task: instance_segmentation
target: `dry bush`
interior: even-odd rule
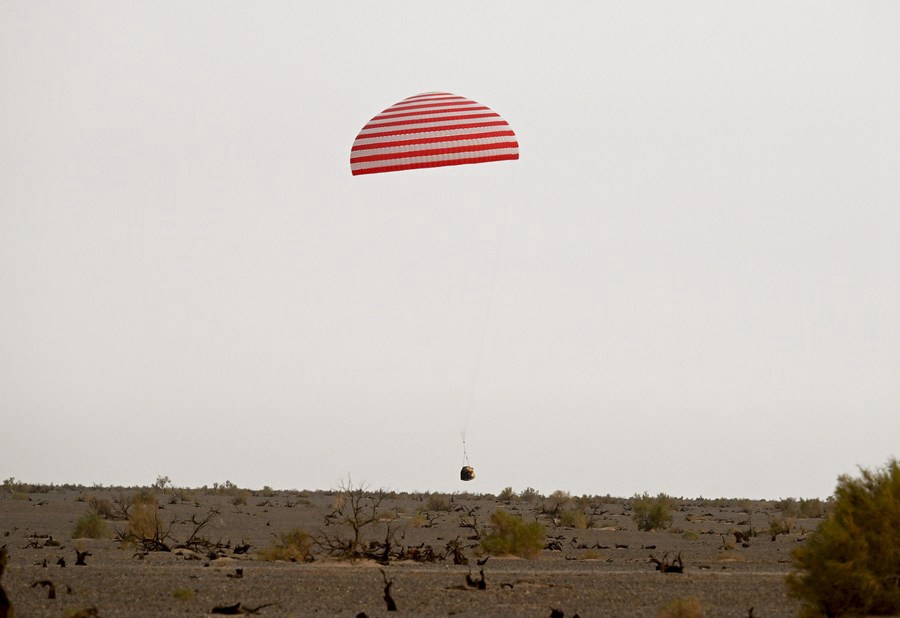
[[[249,490],[239,490],[230,494],[229,503],[236,507],[241,506],[247,506],[248,500],[252,494]]]
[[[590,527],[590,518],[582,509],[566,509],[559,515],[560,524],[565,527],[579,529],[586,529]]]
[[[787,582],[791,594],[802,602],[801,616],[884,615],[900,615],[900,484],[900,463],[892,459],[884,469],[872,471],[862,469],[860,479],[844,475],[839,478],[835,496],[834,511],[807,540],[806,544],[793,550],[793,563],[797,571],[788,576]]]
[[[481,542],[482,548],[489,554],[501,555],[508,554],[526,558],[532,558],[538,555],[546,544],[546,537],[544,526],[537,521],[528,523],[520,518],[505,511],[499,510],[490,515],[491,529]]]
[[[297,528],[287,532],[281,533],[274,544],[259,551],[258,555],[261,560],[272,561],[304,562],[312,559],[313,538],[302,529]]]
[[[90,495],[85,498],[91,512],[97,515],[101,518],[111,520],[120,518],[118,516],[119,512],[116,506],[110,499],[100,498],[94,495]]]
[[[537,490],[531,487],[528,487],[519,494],[520,499],[525,502],[529,503],[544,497]]]
[[[677,598],[672,600],[661,608],[659,616],[662,618],[701,618],[705,615],[703,606],[698,598],[690,597]]]
[[[818,498],[806,499],[800,498],[798,506],[799,516],[803,518],[822,518],[826,516],[827,509],[825,502]]]
[[[517,496],[516,493],[510,485],[501,491],[497,498],[501,501],[506,502],[510,502],[518,497]]]
[[[445,494],[434,493],[429,495],[423,508],[428,511],[440,511],[449,512],[452,508],[451,499]]]
[[[326,526],[335,529],[321,532],[316,539],[316,544],[327,553],[332,556],[344,559],[354,559],[364,557],[372,557],[373,552],[378,552],[378,543],[371,539],[364,538],[364,533],[374,528],[381,522],[385,521],[386,512],[381,506],[388,495],[383,489],[370,493],[365,485],[354,485],[351,478],[346,483],[342,483],[340,493],[335,499],[333,512],[325,517]],[[391,524],[394,519],[393,514],[388,520],[385,542],[380,547],[389,546],[393,531]]]
[[[791,517],[783,518],[772,517],[769,522],[768,532],[772,539],[774,541],[779,534],[789,534],[795,525],[795,521]]]
[[[572,498],[570,493],[562,490],[557,490],[545,499],[542,505],[541,510],[542,514],[548,515],[552,517],[560,514],[564,508],[571,504]]]
[[[159,538],[165,526],[163,524],[159,516],[159,509],[157,500],[154,494],[141,493],[136,495],[132,499],[132,506],[129,513],[126,530],[129,535],[138,539],[151,538]]]

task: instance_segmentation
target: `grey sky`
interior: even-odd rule
[[[180,486],[232,481],[243,486],[327,489],[347,477],[389,489],[498,491],[504,487],[625,495],[646,491],[689,496],[827,496],[838,476],[900,456],[900,4],[893,2],[529,2],[193,2],[5,2],[0,2],[0,474],[37,482],[147,484],[163,473]],[[447,90],[486,104],[508,120],[520,141],[520,161],[352,177],[348,159],[352,139],[370,117],[402,98],[430,90]],[[463,426],[478,481],[458,482]]]

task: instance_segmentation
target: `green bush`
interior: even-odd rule
[[[491,515],[491,530],[482,541],[482,546],[485,551],[491,554],[498,555],[510,554],[524,558],[531,558],[537,556],[546,545],[546,537],[544,526],[538,522],[527,523],[519,517],[502,510],[498,510]]]
[[[109,526],[102,516],[96,512],[90,512],[83,515],[76,521],[72,534],[72,538],[76,539],[81,538],[102,539],[107,538],[111,538],[113,534]]]
[[[643,495],[635,496],[632,500],[633,518],[641,531],[661,530],[671,525],[672,521],[672,516],[670,512],[672,505],[672,499],[663,493],[654,498],[645,493]]]
[[[787,580],[790,594],[803,602],[801,616],[884,615],[900,615],[900,484],[900,464],[892,459],[884,469],[874,471],[862,470],[860,479],[844,475],[838,479],[833,512],[807,540],[804,546],[796,548],[793,553],[793,563],[797,571],[789,575]]]

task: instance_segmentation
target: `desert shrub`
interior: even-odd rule
[[[177,599],[185,601],[191,600],[194,596],[194,590],[189,588],[177,588],[173,591],[172,596]]]
[[[521,492],[519,496],[522,501],[529,503],[543,496],[535,489],[531,487],[528,487]]]
[[[771,536],[773,541],[779,534],[789,534],[793,528],[795,523],[794,519],[789,517],[785,518],[772,517],[769,522],[768,532]]]
[[[80,517],[76,522],[72,534],[72,538],[76,539],[80,538],[103,539],[112,537],[113,533],[110,527],[101,515],[95,512],[88,512]]]
[[[165,493],[167,489],[171,489],[173,485],[169,477],[162,475],[158,475],[152,487]]]
[[[227,479],[224,483],[214,483],[210,493],[234,497],[238,495],[247,495],[248,497],[253,493],[249,490],[240,488],[239,486]]]
[[[538,522],[526,522],[519,517],[502,510],[497,510],[490,516],[491,529],[482,541],[482,548],[488,553],[498,555],[509,554],[525,558],[536,557],[546,544],[546,535],[543,525]]]
[[[564,508],[572,502],[572,498],[570,493],[562,490],[556,490],[544,500],[541,510],[543,514],[554,516],[559,515]]]
[[[132,507],[127,522],[127,528],[129,532],[135,536],[142,537],[151,536],[157,527],[158,517],[158,503],[156,497],[152,494],[147,495],[137,494],[133,497]]]
[[[340,486],[341,492],[334,500],[334,507],[332,513],[326,516],[326,528],[316,539],[316,544],[328,554],[339,558],[352,559],[369,556],[374,549],[373,541],[364,538],[365,531],[373,530],[386,516],[381,505],[387,497],[387,492],[381,489],[371,493],[364,484],[355,486],[350,478]],[[387,528],[387,537],[390,538],[392,528],[389,522]]]
[[[505,502],[509,502],[513,500],[517,497],[515,492],[511,486],[508,486],[503,489],[498,496],[498,500]]]
[[[424,506],[425,510],[430,511],[442,511],[449,512],[452,507],[449,497],[446,494],[434,493],[428,496]]]
[[[807,540],[805,544],[793,551],[793,564],[797,570],[787,577],[789,592],[803,603],[801,616],[878,615],[900,615],[900,528],[897,524],[900,519],[900,464],[892,459],[884,469],[873,471],[863,469],[859,478],[842,475],[838,479],[833,512]]]
[[[645,493],[639,496],[635,496],[632,500],[633,519],[638,524],[638,529],[642,531],[661,530],[672,524],[671,510],[672,506],[672,498],[662,493],[654,498]]]
[[[313,538],[299,527],[288,532],[280,534],[277,541],[270,546],[262,549],[259,553],[260,559],[268,561],[280,561],[301,562],[310,560],[312,556]]]
[[[588,515],[582,510],[578,508],[573,508],[562,511],[559,516],[561,526],[579,529],[587,529],[590,525],[590,520]]]
[[[782,517],[795,517],[799,515],[800,511],[798,501],[794,498],[786,498],[776,501],[775,506],[781,513]]]
[[[800,499],[799,501],[798,508],[799,516],[805,518],[821,518],[825,516],[826,512],[825,502],[818,498],[813,498],[811,499]]]
[[[229,503],[236,507],[241,506],[246,506],[250,497],[251,497],[252,493],[250,490],[243,489],[239,489],[230,494]]]
[[[704,614],[703,606],[697,598],[693,597],[683,597],[674,599],[667,603],[660,611],[660,618],[701,618]]]
[[[86,496],[86,501],[92,513],[96,514],[103,519],[116,519],[116,507],[110,499],[102,498],[92,495]]]
[[[183,503],[188,502],[196,502],[196,491],[188,488],[173,488],[172,491],[173,495],[178,501]]]

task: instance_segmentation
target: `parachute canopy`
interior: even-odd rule
[[[423,168],[519,159],[518,144],[515,134],[507,122],[491,109],[463,97],[444,92],[430,92],[409,97],[388,108],[370,120],[359,133],[352,147],[350,160],[352,175],[368,174]]]

